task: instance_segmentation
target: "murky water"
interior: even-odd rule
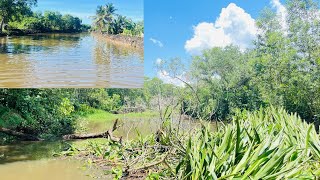
[[[162,125],[162,121],[158,118],[157,117],[151,118],[129,118],[124,114],[123,116],[119,118],[119,123],[120,127],[114,132],[114,136],[121,137],[125,140],[131,140],[138,137],[139,135],[146,136],[156,132],[161,126]],[[177,130],[179,126],[179,129],[185,131],[189,131],[200,127],[200,125],[199,121],[185,118],[186,119],[176,120],[176,119],[171,122]],[[109,121],[103,122],[99,121],[101,122],[92,122],[87,125],[88,129],[87,130],[88,133],[101,132],[103,132],[107,130],[112,128],[113,126],[114,121]],[[216,123],[208,123],[212,130],[216,130]]]
[[[68,144],[72,144],[77,143],[77,147],[82,148],[86,142],[87,143],[92,140],[79,140],[75,141],[66,141],[44,142],[19,142],[14,144],[4,145],[0,146],[0,179],[13,180],[57,180],[55,179],[64,180],[74,179],[81,180],[91,179],[99,177],[106,177],[101,170],[91,167],[86,163],[68,159],[54,159],[53,154],[66,150],[69,146]],[[161,126],[161,121],[157,118],[127,118],[125,114],[120,119],[121,128],[117,129],[114,135],[119,137],[122,136],[124,140],[130,140],[138,136],[138,132],[143,136],[149,135],[156,131]],[[92,122],[86,126],[89,128],[85,132],[102,132],[113,127],[113,121],[100,122]],[[187,131],[200,126],[198,121],[184,119],[180,121],[173,121],[175,127],[181,126],[180,128]],[[215,124],[212,122],[212,128],[215,129]],[[103,141],[106,139],[96,139],[95,140]]]
[[[41,159],[43,160],[38,160],[30,162],[31,161],[20,161],[8,164],[0,165],[0,178],[4,180],[76,180],[91,180],[95,178],[87,170],[83,169],[83,165],[81,162],[68,160],[58,160],[50,159],[52,160]]]
[[[80,34],[42,34],[29,36],[15,37],[0,37],[0,88],[10,88],[69,87],[106,87],[133,88],[142,87],[143,83],[143,51],[132,48],[129,46],[112,43],[100,35],[85,33]]]
[[[88,139],[82,141],[66,141],[44,142],[19,142],[12,144],[4,145],[0,145],[0,179],[9,180],[71,180],[75,179],[84,180],[95,179],[99,177],[106,177],[103,171],[94,166],[82,161],[71,158],[63,158],[59,157],[55,158],[53,155],[69,148],[69,144],[79,143],[87,143]]]

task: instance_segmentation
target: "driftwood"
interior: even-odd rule
[[[113,128],[104,132],[99,133],[81,134],[74,134],[64,135],[63,138],[64,140],[81,139],[101,138],[108,138],[113,141],[116,142],[122,143],[122,137],[118,138],[113,136],[113,132],[119,127],[118,124],[118,119],[116,119],[115,124],[114,122]]]
[[[5,128],[0,127],[0,132],[8,135],[18,137],[20,139],[27,141],[42,141],[43,139],[37,137],[29,134],[27,134],[20,132],[15,131]]]
[[[118,119],[116,119],[112,129],[108,130],[105,132],[98,133],[84,134],[74,134],[64,135],[62,138],[65,140],[82,139],[101,138],[108,138],[112,141],[121,143],[122,145],[122,137],[118,138],[113,136],[113,132],[119,127],[118,124]],[[4,133],[8,135],[17,137],[22,140],[27,141],[43,141],[43,139],[37,137],[29,134],[27,134],[20,132],[15,131],[5,128],[0,127],[0,133]]]

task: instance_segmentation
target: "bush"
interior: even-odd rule
[[[25,18],[22,23],[24,28],[25,29],[38,30],[40,31],[45,29],[45,27],[42,20],[35,17],[27,17],[29,18]]]

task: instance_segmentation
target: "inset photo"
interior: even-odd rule
[[[77,1],[71,0],[29,0],[19,1],[11,0],[9,1],[0,1],[0,88],[95,88],[99,87],[108,88],[139,88],[143,86],[144,63],[143,44],[144,29],[143,10],[143,0],[89,0],[81,0]]]

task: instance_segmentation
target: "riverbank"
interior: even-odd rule
[[[107,40],[117,44],[126,45],[128,45],[135,48],[143,50],[144,46],[144,41],[143,37],[127,36],[119,34],[118,35],[106,34],[107,33],[91,32],[93,33],[101,36]]]
[[[26,36],[30,35],[45,34],[71,34],[82,33],[89,32],[87,31],[61,31],[57,30],[51,31],[42,31],[36,30],[20,29],[15,29],[8,32],[4,32],[0,33],[0,37],[9,36]]]
[[[97,149],[100,145],[107,144],[109,145],[110,141],[106,138],[98,138],[94,139],[74,140],[68,141],[63,140],[51,141],[36,141],[32,142],[28,141],[23,141],[0,145],[0,172],[3,172],[3,177],[8,177],[16,179],[22,177],[18,174],[30,176],[30,173],[36,173],[36,177],[40,177],[44,173],[50,174],[48,170],[53,168],[58,177],[62,177],[65,175],[72,176],[77,179],[105,178],[109,179],[116,175],[116,171],[113,170],[116,164],[111,161],[107,161],[101,157],[106,155],[98,153],[104,151]],[[115,119],[119,119],[121,127],[116,131],[115,136],[127,138],[125,136],[129,134],[129,139],[138,137],[136,130],[148,129],[147,126],[153,121],[148,120],[154,118],[158,113],[150,111],[136,113],[118,114],[114,114],[101,110],[94,110],[94,112],[89,114],[80,116],[81,120],[78,121],[87,123],[82,124],[85,129],[77,129],[78,131],[93,132],[97,132],[112,128],[113,123]],[[17,174],[8,173],[7,171],[10,171],[23,165],[33,168],[32,169],[22,171]],[[63,168],[71,166],[67,172]],[[92,154],[85,155],[89,150]],[[144,130],[143,135],[146,133]]]
[[[117,118],[120,126],[114,133],[115,136],[120,137],[124,140],[132,140],[138,136],[137,132],[138,130],[141,134],[148,135],[153,133],[159,128],[157,123],[154,123],[158,116],[157,112],[150,111],[130,113],[120,114],[114,114],[101,110],[96,110],[92,113],[84,116],[79,117],[77,121],[76,134],[86,134],[91,133],[104,132],[113,127],[114,122]]]
[[[239,178],[246,179],[250,177],[257,179],[316,179],[320,176],[319,167],[320,158],[319,153],[320,146],[319,135],[316,133],[314,125],[307,124],[301,118],[294,114],[289,114],[282,109],[269,108],[254,112],[240,112],[233,117],[233,121],[224,125],[219,127],[218,131],[214,131],[210,128],[202,123],[201,127],[192,131],[180,131],[175,128],[166,122],[163,122],[162,126],[157,133],[149,136],[144,135],[131,141],[117,142],[110,140],[104,143],[93,141],[80,151],[78,148],[73,148],[73,153],[75,157],[82,159],[90,159],[91,162],[113,174],[115,179],[202,179],[207,176],[210,179],[215,179]]]
[[[144,41],[143,37],[127,36],[119,34],[117,35],[108,34],[95,32],[91,32],[94,34],[99,35],[103,37],[107,40],[117,44],[126,45],[128,45],[135,48],[142,49],[143,51],[144,45]],[[11,36],[26,36],[30,35],[47,34],[71,34],[82,33],[89,32],[87,31],[79,31],[75,32],[61,31],[45,31],[29,30],[25,30],[15,29],[15,30],[8,32],[4,32],[0,33],[0,37]]]

